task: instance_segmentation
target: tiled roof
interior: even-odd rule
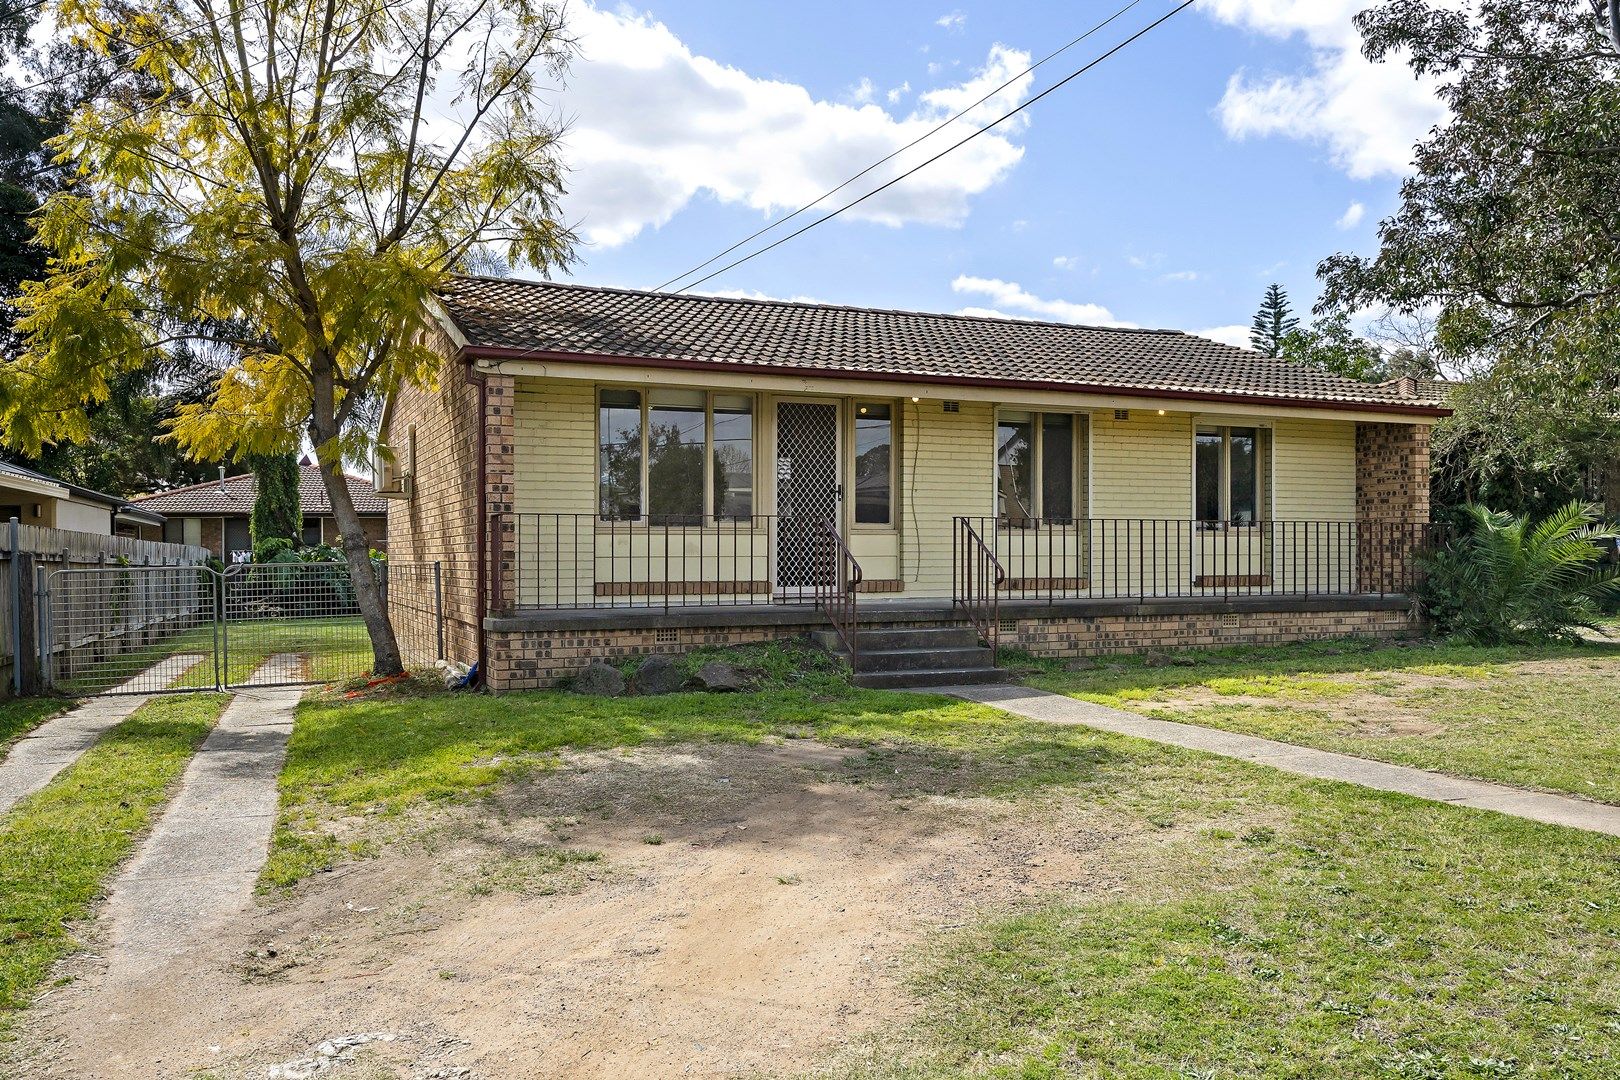
[[[207,482],[138,497],[134,501],[143,509],[156,511],[169,516],[229,516],[250,514],[257,494],[257,477],[250,473]],[[331,513],[331,507],[318,467],[301,465],[299,487],[301,510],[305,515],[326,515]],[[386,514],[386,501],[377,496],[372,482],[353,476],[345,476],[357,513],[364,515]]]
[[[1154,395],[1295,400],[1305,403],[1429,410],[1431,406],[1384,387],[1349,380],[1178,331],[1103,328],[999,318],[918,313],[769,300],[719,298],[467,276],[456,280],[440,297],[451,319],[473,349],[488,349],[778,369],[950,383],[1019,384],[1146,392]]]
[[[1454,391],[1467,383],[1458,381],[1434,378],[1413,378],[1411,397],[1423,402],[1444,405]],[[1400,392],[1402,379],[1393,379],[1378,385]]]

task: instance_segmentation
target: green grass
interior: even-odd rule
[[[150,825],[195,750],[215,722],[227,699],[223,695],[203,694],[158,699],[146,704],[107,734],[66,771],[0,818],[0,1035],[6,1031],[8,1015],[25,1006],[55,961],[75,947],[69,924],[87,916],[105,887],[106,879]]]
[[[4,755],[10,745],[45,721],[63,712],[73,704],[72,700],[50,697],[9,698],[0,702],[0,756]]]
[[[1610,1077],[1620,1074],[1620,840],[1286,775],[1257,766],[1079,729],[1046,726],[946,698],[847,690],[600,700],[553,692],[486,696],[389,694],[351,703],[319,698],[303,703],[282,782],[283,815],[266,881],[286,883],[354,854],[335,824],[475,797],[566,750],[791,736],[865,748],[844,777],[902,794],[963,794],[1022,800],[1032,815],[1059,806],[1069,828],[1113,851],[1101,888],[1066,887],[930,939],[908,962],[916,1010],[826,1064],[833,1076],[1140,1077]],[[1288,676],[1343,659],[1341,673],[1358,667],[1330,652],[1314,660],[1242,659]],[[1400,653],[1410,662],[1478,667],[1501,658]],[[1164,679],[1192,679],[1195,669],[1141,669]],[[535,868],[543,884],[560,869],[548,863]]]
[[[1448,773],[1620,803],[1620,744],[1615,685],[1620,673],[1620,647],[1599,644],[1531,650],[1432,645],[1405,649],[1340,644],[1279,650],[1234,650],[1194,655],[1193,666],[1148,667],[1139,659],[1106,662],[1095,670],[1065,672],[1048,663],[1027,680],[1038,687],[1147,714]],[[1511,662],[1563,660],[1558,671],[1508,668]],[[1457,685],[1427,684],[1413,675],[1438,677]],[[1165,707],[1191,697],[1194,708]]]
[[[342,681],[368,675],[372,666],[372,650],[363,622],[358,616],[309,619],[232,621],[223,632],[224,671],[229,684],[242,684],[270,656],[277,653],[307,654],[310,659],[309,679],[321,683]],[[121,654],[103,663],[90,666],[61,681],[65,691],[88,694],[111,687],[167,657],[189,653],[203,655],[205,659],[171,684],[176,688],[213,688],[217,674],[214,659],[217,638],[213,624],[182,632],[141,650]]]

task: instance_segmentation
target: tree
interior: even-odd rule
[[[1283,336],[1280,355],[1301,366],[1364,382],[1378,382],[1389,378],[1385,356],[1377,346],[1351,329],[1347,316],[1337,313],[1315,319],[1310,326],[1293,329]]]
[[[1620,136],[1620,67],[1602,0],[1481,0],[1474,12],[1423,0],[1394,0],[1356,16],[1369,60],[1404,57],[1416,74],[1435,78],[1452,117],[1414,147],[1414,174],[1402,183],[1400,207],[1380,228],[1380,251],[1372,259],[1344,253],[1325,260],[1318,269],[1327,287],[1318,310],[1349,312],[1384,304],[1406,314],[1438,309],[1436,343],[1446,361],[1480,361],[1511,353],[1521,365],[1538,365],[1560,352],[1605,365],[1619,343],[1607,314],[1620,298]]]
[[[169,434],[199,458],[289,452],[304,434],[313,445],[379,675],[399,672],[402,662],[343,473],[343,463],[369,454],[375,403],[403,385],[429,385],[440,363],[427,335],[426,304],[448,274],[501,260],[528,264],[545,274],[570,262],[574,236],[557,220],[561,181],[557,124],[537,111],[536,80],[562,78],[573,49],[557,6],[544,0],[299,0],[222,10],[213,5],[90,3],[63,6],[63,28],[100,53],[127,52],[160,93],[136,104],[100,100],[79,110],[54,149],[81,164],[75,184],[45,200],[37,235],[54,256],[49,280],[24,287],[18,326],[28,350],[0,385],[0,417],[9,440],[25,449],[87,433],[85,408],[107,399],[110,379],[182,344],[212,350],[221,365],[217,383],[205,401],[181,406]]]
[[[1291,307],[1285,290],[1276,282],[1268,287],[1260,307],[1252,320],[1250,340],[1254,350],[1267,357],[1277,357],[1282,355],[1284,341],[1289,334],[1297,329],[1299,320],[1291,312]]]
[[[258,456],[251,460],[256,479],[256,496],[250,519],[251,546],[256,561],[263,561],[260,557],[271,541],[286,541],[296,547],[300,540],[303,522],[299,488],[300,470],[294,453],[286,453]]]

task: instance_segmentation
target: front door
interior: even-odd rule
[[[838,405],[825,402],[781,401],[777,406],[776,464],[778,529],[777,544],[777,587],[780,592],[802,594],[829,580],[831,572],[830,552],[822,533],[823,523],[837,523],[841,497],[838,458]]]

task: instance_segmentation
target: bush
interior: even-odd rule
[[[1603,525],[1596,507],[1573,501],[1532,527],[1528,518],[1469,504],[1461,510],[1461,529],[1446,547],[1423,559],[1426,575],[1423,605],[1439,632],[1476,644],[1538,643],[1575,637],[1578,628],[1596,629],[1605,601],[1620,596],[1620,567],[1606,562],[1617,533]]]

